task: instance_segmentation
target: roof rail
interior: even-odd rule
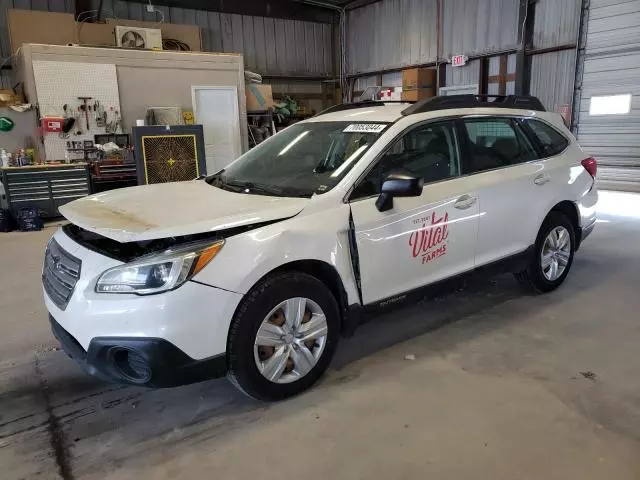
[[[385,106],[385,104],[415,103],[410,101],[392,100],[366,100],[356,102],[346,103],[335,105],[319,112],[315,116],[323,115],[329,113],[338,112],[353,109],[369,107],[374,107]]]
[[[533,96],[509,95],[457,95],[433,97],[418,102],[402,111],[402,115],[406,116],[412,114],[421,113],[439,110],[463,108],[500,108],[523,109],[539,111],[546,111],[544,107],[538,98]]]

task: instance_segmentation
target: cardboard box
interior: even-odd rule
[[[271,85],[251,84],[246,84],[245,88],[246,98],[246,111],[263,111],[273,107],[274,103]]]
[[[418,101],[435,96],[435,89],[431,88],[419,88],[421,89],[405,90],[403,88],[402,95],[402,101]]]
[[[79,43],[82,45],[91,46],[112,47],[116,45],[114,30],[115,26],[110,24],[94,23],[84,22],[82,23],[78,23],[78,33]]]
[[[429,88],[435,89],[436,83],[436,70],[428,68],[410,68],[402,71],[402,84],[403,90],[409,90]]]
[[[18,105],[23,103],[20,98],[13,89],[0,89],[0,107],[8,107],[14,105]]]
[[[32,10],[10,9],[7,12],[7,22],[12,52],[14,53],[25,43],[30,43],[60,45],[64,45],[77,42],[76,27],[76,23],[73,14]]]

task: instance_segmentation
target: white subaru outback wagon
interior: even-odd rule
[[[595,225],[597,194],[594,184],[597,162],[582,151],[558,114],[547,113],[536,98],[509,96],[492,99],[452,95],[414,104],[365,102],[340,105],[278,133],[214,175],[188,182],[142,186],[91,195],[60,208],[69,223],[54,234],[46,250],[42,280],[53,331],[67,353],[89,372],[107,380],[151,387],[173,386],[226,375],[249,396],[267,400],[283,399],[309,388],[327,369],[341,335],[350,335],[367,309],[395,304],[426,287],[458,275],[496,266],[515,273],[516,278],[539,293],[553,290],[566,279],[576,251]]]

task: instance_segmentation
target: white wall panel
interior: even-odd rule
[[[389,87],[398,87],[402,86],[402,72],[399,71],[395,72],[391,72],[382,74],[382,86]]]
[[[370,76],[364,76],[356,78],[354,86],[354,92],[361,92],[365,90],[369,87],[377,86],[376,75],[372,75]]]

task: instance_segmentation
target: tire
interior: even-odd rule
[[[277,401],[296,395],[310,388],[323,374],[328,367],[337,346],[340,328],[340,316],[338,304],[330,290],[317,278],[301,272],[284,272],[268,277],[249,292],[242,301],[235,314],[230,328],[227,347],[229,371],[228,375],[233,384],[246,394],[254,399],[266,401]],[[306,349],[317,357],[314,367],[308,369],[313,362],[309,360],[308,354],[304,357],[296,357],[309,342],[302,344],[302,333],[286,334],[288,344],[282,346],[258,346],[257,333],[268,322],[269,330],[273,328],[272,319],[283,319],[282,324],[276,328],[289,329],[289,318],[285,313],[294,300],[304,299],[305,308],[300,325],[304,326],[305,317],[311,326],[311,316],[324,314],[326,322],[326,335],[321,339],[315,340],[315,346]],[[281,348],[289,349],[279,357],[287,355],[286,367],[275,381],[269,379],[261,372],[266,370],[267,361],[278,352],[282,352]],[[301,358],[300,365],[304,365],[304,369],[298,368],[298,361],[293,358]],[[297,370],[307,370],[301,376]],[[277,309],[283,302],[287,302],[282,308]],[[310,312],[321,310],[320,314]]]
[[[514,273],[516,280],[529,290],[538,293],[546,293],[557,289],[565,280],[570,270],[574,257],[576,242],[575,229],[572,223],[567,216],[560,212],[554,210],[547,216],[540,229],[535,243],[534,252],[529,264],[525,270]],[[562,258],[561,262],[566,261],[566,265],[557,264],[564,267],[563,271],[555,278],[549,278],[549,267],[543,267],[543,249],[548,252],[547,248],[548,244],[545,243],[552,232],[562,231],[562,229],[567,232],[569,237],[569,245],[568,252],[563,252],[557,254],[558,258]],[[565,259],[565,253],[568,253],[568,258]]]

